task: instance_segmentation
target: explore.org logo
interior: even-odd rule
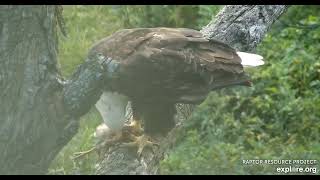
[[[270,165],[274,166],[275,173],[281,173],[286,174],[291,173],[296,174],[300,173],[311,174],[317,174],[318,172],[317,166],[316,166],[318,162],[317,160],[294,160],[286,159],[282,160],[276,159],[271,160],[263,159],[252,159],[250,160],[242,160],[242,165],[253,166]]]
[[[316,174],[317,172],[317,167],[300,167],[291,166],[287,167],[277,167],[276,170],[278,173],[286,173],[284,174],[291,173],[309,173]]]

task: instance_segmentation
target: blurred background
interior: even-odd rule
[[[269,165],[251,166],[242,164],[242,160],[249,159],[318,159],[317,167],[319,171],[320,155],[320,6],[309,6],[291,6],[285,14],[274,24],[257,49],[257,53],[264,56],[266,65],[250,71],[254,84],[252,88],[239,87],[212,92],[205,102],[198,106],[190,119],[186,124],[186,131],[181,134],[177,145],[161,163],[161,174],[274,174],[276,166]],[[63,16],[66,22],[68,37],[59,36],[59,61],[63,75],[68,78],[79,64],[83,63],[89,49],[93,43],[123,28],[148,27],[185,27],[199,30],[211,21],[223,6],[195,5],[184,6],[172,5],[147,5],[139,6],[112,5],[108,6],[64,6]],[[94,144],[93,131],[103,121],[94,107],[90,112],[81,118],[81,126],[78,133],[72,140],[60,153],[52,164],[50,170],[50,174],[94,174],[97,157],[94,153],[75,161],[71,160],[73,153],[90,149]]]

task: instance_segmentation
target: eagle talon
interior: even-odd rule
[[[138,148],[137,153],[138,157],[141,157],[141,155],[145,147],[150,147],[154,152],[154,145],[159,146],[159,144],[151,141],[150,140],[149,141],[150,137],[146,135],[136,136],[132,135],[129,137],[132,141],[133,139],[133,142],[125,143],[122,144],[121,147],[133,147],[137,146]]]

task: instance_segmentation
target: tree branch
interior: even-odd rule
[[[81,64],[77,70],[68,81],[66,81],[64,86],[63,93],[64,106],[68,113],[73,118],[78,118],[88,112],[93,105],[97,102],[102,93],[102,88],[104,73],[103,75],[104,69],[102,63],[104,62],[90,61],[86,61],[85,63]]]
[[[261,41],[268,30],[276,19],[285,12],[288,6],[264,5],[252,5],[250,6],[225,6],[218,14],[215,20],[211,21],[208,25],[201,30],[205,37],[218,39],[230,45],[238,50],[245,51],[253,51]],[[168,135],[168,136],[160,141],[160,146],[155,152],[145,151],[140,159],[136,158],[136,149],[121,148],[114,146],[110,148],[108,152],[104,154],[101,161],[97,165],[97,169],[96,174],[159,174],[159,163],[168,151],[175,143],[177,138],[183,129],[182,123],[189,118],[192,112],[193,106],[191,105],[183,105],[179,104],[177,107],[178,113],[177,118],[179,123]]]
[[[222,41],[239,50],[249,52],[254,50],[261,41],[271,26],[286,10],[289,7],[285,5],[234,5],[236,6],[229,5],[231,6],[226,6],[217,14],[216,19],[212,21],[205,27],[201,31],[205,37],[217,39]]]

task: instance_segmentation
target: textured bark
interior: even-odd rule
[[[78,120],[81,115],[87,112],[90,108],[98,99],[102,92],[100,86],[104,76],[102,75],[103,69],[102,62],[85,62],[77,71],[69,81],[65,81],[61,79],[57,66],[57,24],[59,20],[58,16],[59,11],[56,6],[0,6],[0,126],[0,174],[45,174],[51,162],[57,154],[71,139],[77,131],[78,127]]]
[[[231,6],[226,6],[217,14],[216,19],[212,21],[205,27],[201,31],[205,37],[210,38],[218,39],[230,45],[238,50],[242,51],[249,52],[253,51],[262,40],[267,31],[278,17],[285,12],[288,6],[282,5],[246,5],[242,6],[238,5],[233,6],[229,5]]]
[[[205,37],[218,39],[230,45],[238,50],[249,52],[253,51],[261,41],[268,30],[276,19],[285,12],[288,6],[274,5],[261,5],[241,6],[225,6],[219,13],[214,20],[201,30]],[[182,105],[180,104],[176,106],[178,111],[177,120],[179,121],[179,125],[169,133],[167,137],[163,138],[160,143],[160,147],[154,152],[148,151],[144,151],[141,158],[138,159],[134,150],[121,147],[121,148],[115,146],[110,148],[108,152],[103,155],[100,162],[97,165],[97,174],[159,174],[159,163],[171,147],[173,147],[179,135],[184,129],[183,122],[188,119],[192,112],[193,106],[191,105]]]

